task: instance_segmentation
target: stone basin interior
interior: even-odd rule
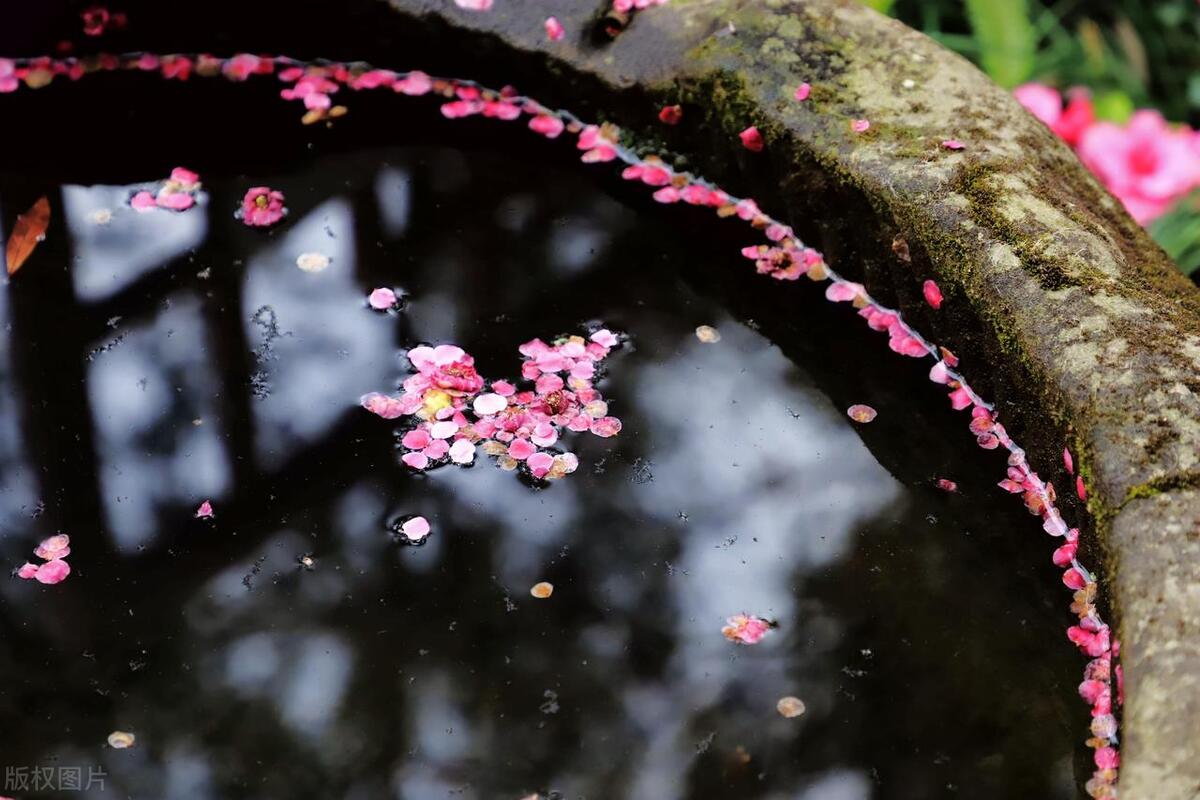
[[[441,123],[432,104],[405,107],[402,125],[380,132],[367,101],[333,131],[298,128],[291,109],[264,107],[262,124],[201,121],[175,137],[139,136],[142,119],[88,131],[93,151],[50,158],[60,118],[42,114],[24,162],[7,155],[0,195],[6,214],[45,192],[57,216],[51,234],[0,296],[5,342],[0,354],[0,553],[15,568],[44,535],[71,533],[73,575],[58,587],[6,580],[0,608],[0,765],[102,767],[108,792],[142,798],[365,797],[759,798],[1076,797],[1087,773],[1086,714],[1074,693],[1081,663],[1062,635],[1069,621],[1038,523],[995,487],[1005,459],[977,449],[921,363],[897,357],[846,308],[827,305],[817,287],[758,279],[739,253],[741,228],[647,205],[609,175],[581,171],[572,152],[491,122]],[[419,342],[457,342],[490,378],[515,376],[520,342],[580,331],[592,320],[628,334],[600,385],[625,427],[615,439],[577,435],[578,473],[544,487],[495,468],[490,459],[416,475],[397,461],[395,426],[358,407],[363,392],[392,390],[407,373],[403,350]],[[184,214],[121,210],[134,185],[161,178],[179,162],[202,172],[207,200]],[[16,102],[86,115],[119,90],[154,92],[139,76],[100,76],[105,92],[64,85]],[[243,191],[256,184],[284,190],[291,215],[270,233],[248,229],[232,216]],[[779,628],[755,646],[736,646],[720,636],[725,617],[744,611],[779,620]],[[163,119],[239,87],[191,87],[147,96]],[[424,514],[435,530],[424,547],[398,546],[387,527],[405,514]],[[378,314],[364,300],[376,285],[405,290],[404,310]],[[333,262],[319,274],[296,268],[300,252],[322,252]],[[787,694],[805,701],[805,715],[785,720],[774,707]],[[854,402],[876,407],[878,419],[859,427],[844,412]],[[250,90],[223,107],[234,121],[260,100]],[[135,731],[134,749],[105,748],[108,733]],[[533,599],[528,589],[543,579],[556,587],[551,599]],[[212,522],[191,516],[206,497],[217,507]],[[715,326],[720,342],[700,343],[696,326]],[[110,224],[94,223],[95,209],[115,209]],[[935,488],[938,477],[958,482],[957,494]]]

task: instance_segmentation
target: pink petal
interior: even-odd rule
[[[564,37],[565,31],[561,23],[555,17],[551,16],[545,19],[544,25],[548,39],[552,41],[561,41]]]
[[[938,488],[949,493],[953,493],[957,492],[958,486],[953,480],[942,478],[937,481]]]
[[[1068,448],[1064,448],[1063,455],[1064,466],[1069,474],[1074,474],[1074,465],[1072,456]]]
[[[493,0],[455,0],[456,5],[460,8],[473,11],[487,11],[491,9],[493,4]]]
[[[210,501],[204,500],[197,509],[194,515],[197,518],[212,518],[214,515],[213,507]]]
[[[432,438],[429,432],[422,428],[416,428],[405,433],[402,439],[402,443],[405,448],[412,450],[420,450],[428,446],[431,442]]]
[[[864,288],[861,284],[845,281],[835,281],[830,284],[825,293],[827,299],[834,302],[840,302],[853,300],[863,294]]]
[[[420,470],[424,470],[428,465],[429,461],[428,457],[419,451],[405,453],[401,458],[402,462],[413,469]]]
[[[1082,475],[1077,477],[1076,484],[1076,489],[1077,495],[1081,501],[1086,501],[1087,497],[1087,494]]]
[[[744,147],[753,152],[759,152],[763,150],[764,146],[764,141],[762,136],[756,126],[750,126],[739,133],[739,137]]]
[[[68,535],[63,534],[59,534],[47,538],[40,543],[33,553],[44,560],[52,560],[56,558],[62,558],[70,553],[70,539]]]
[[[608,438],[617,435],[620,431],[623,425],[618,418],[607,416],[591,421],[589,427],[590,432],[603,438]]]
[[[453,436],[458,432],[459,426],[456,422],[448,420],[443,420],[433,424],[430,429],[430,435],[436,439],[447,439]]]
[[[508,406],[508,401],[505,397],[498,394],[490,393],[478,395],[473,402],[473,409],[477,415],[484,416],[492,415],[498,413]]]
[[[565,127],[565,125],[559,117],[551,114],[540,114],[529,119],[528,127],[533,131],[551,139],[555,138],[561,134]]]
[[[518,461],[522,461],[528,458],[536,452],[536,448],[527,439],[519,438],[513,441],[509,446],[508,455]]]
[[[396,304],[397,298],[395,293],[392,289],[381,287],[373,290],[370,294],[368,298],[369,305],[376,310],[386,310],[392,308]]]
[[[851,129],[857,133],[862,133],[866,131],[870,128],[870,122],[866,119],[854,119],[851,124]]]
[[[665,124],[672,125],[676,125],[682,120],[683,112],[682,107],[678,105],[664,106],[659,112],[658,116],[659,120]]]
[[[185,192],[171,192],[167,193],[161,193],[156,199],[156,204],[160,207],[178,211],[182,211],[192,207],[195,203],[195,199],[192,194]]]
[[[157,203],[153,194],[148,191],[139,191],[130,199],[130,204],[132,208],[140,212],[146,212],[152,210],[157,207]]]
[[[956,151],[964,149],[965,145],[957,139],[948,139],[941,142],[941,146],[946,149]]]
[[[401,530],[407,539],[411,542],[421,542],[428,536],[431,531],[431,527],[427,519],[422,516],[416,516],[404,522],[401,526]]]
[[[798,101],[804,101],[809,98],[811,91],[811,87],[809,83],[803,81],[794,92],[794,99]]]
[[[175,167],[170,174],[170,180],[178,183],[187,184],[195,184],[199,182],[199,175],[196,173],[183,167]]]
[[[448,453],[452,461],[459,464],[469,464],[473,462],[475,454],[475,446],[469,439],[459,439],[450,446]]]
[[[38,582],[49,585],[57,584],[66,579],[70,572],[70,568],[66,561],[60,559],[56,559],[39,566],[34,577]]]
[[[37,573],[39,566],[32,563],[27,562],[19,568],[17,575],[23,579],[33,579]]]
[[[610,331],[606,329],[602,329],[592,334],[590,340],[605,347],[611,348],[619,344],[619,338]]]
[[[871,422],[876,418],[877,414],[876,410],[868,405],[856,404],[851,406],[847,409],[847,413],[850,418],[856,422],[864,424]]]
[[[1062,578],[1063,583],[1069,588],[1073,590],[1078,590],[1082,589],[1087,585],[1087,581],[1077,569],[1071,568],[1064,572]]]
[[[960,387],[950,393],[951,406],[956,410],[962,410],[972,405],[973,401],[967,391],[964,388]]]
[[[939,309],[943,300],[943,296],[941,291],[937,284],[932,280],[926,280],[923,284],[923,292],[926,302],[935,310]]]
[[[542,478],[548,473],[553,465],[553,456],[545,452],[537,452],[527,458],[526,462],[532,474],[537,478]]]

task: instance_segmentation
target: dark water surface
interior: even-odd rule
[[[760,280],[734,249],[704,243],[704,230],[666,232],[572,173],[485,153],[406,148],[319,160],[289,174],[205,175],[206,203],[183,214],[120,211],[127,187],[67,185],[50,193],[58,226],[0,295],[0,557],[15,569],[45,535],[70,533],[72,575],[60,586],[0,580],[0,767],[104,769],[105,791],[2,792],[20,797],[517,799],[536,791],[566,798],[837,800],[868,798],[1070,798],[1086,714],[1072,695],[1080,664],[1063,636],[1067,614],[1038,524],[996,489],[1004,458],[980,451],[920,365],[898,359],[846,309],[825,307],[816,288]],[[631,343],[610,357],[602,389],[625,429],[613,440],[578,434],[579,472],[545,488],[530,487],[480,454],[476,466],[415,475],[397,461],[391,424],[357,407],[363,392],[391,390],[407,373],[402,350],[420,341],[461,344],[488,378],[516,377],[521,341],[577,331],[590,319],[627,333]],[[285,191],[292,214],[270,233],[248,229],[231,216],[243,191],[264,182]],[[734,646],[719,633],[726,616],[744,611],[779,620],[780,628],[754,647]],[[403,514],[425,514],[435,531],[424,548],[397,546],[386,526]],[[365,308],[366,293],[382,284],[409,293],[404,312],[383,315]],[[856,401],[877,407],[879,419],[858,430],[844,412]],[[808,713],[786,720],[774,710],[782,695],[801,697]],[[135,732],[136,747],[113,751],[104,740],[113,729]],[[333,258],[319,274],[296,268],[303,251]],[[211,497],[217,518],[196,521],[191,512]],[[694,328],[715,326],[720,342],[699,343]],[[547,601],[528,594],[543,579],[556,587]],[[933,488],[941,476],[960,482],[955,496]],[[90,215],[113,208],[106,226]]]

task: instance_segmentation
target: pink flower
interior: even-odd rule
[[[794,99],[801,102],[807,100],[811,93],[811,87],[809,83],[803,81],[794,92]]]
[[[64,558],[71,553],[69,545],[70,537],[64,534],[59,534],[50,537],[41,542],[34,552],[36,556],[46,561]]]
[[[1069,91],[1069,101],[1064,111],[1061,94],[1053,88],[1037,83],[1028,83],[1013,90],[1014,97],[1031,113],[1050,128],[1053,132],[1072,146],[1077,145],[1085,131],[1090,128],[1095,120],[1093,107],[1088,93],[1079,87]]]
[[[744,614],[739,614],[727,618],[726,624],[722,629],[722,634],[729,640],[739,644],[750,645],[757,644],[774,626],[772,622],[758,617]]]
[[[368,302],[371,307],[377,310],[387,310],[395,306],[397,299],[395,292],[391,288],[381,287],[373,290],[368,297]]]
[[[18,577],[28,580],[28,579],[32,579],[36,576],[38,569],[38,565],[26,561],[19,569],[17,573]]]
[[[764,141],[762,136],[756,126],[750,126],[739,133],[739,138],[745,148],[753,152],[761,152],[764,148]]]
[[[1135,113],[1124,128],[1108,122],[1097,123],[1086,130],[1079,141],[1078,152],[1081,159],[1122,202],[1137,222],[1145,224],[1160,216],[1174,203],[1200,184],[1200,154],[1194,144],[1194,134],[1185,127],[1172,128],[1157,111],[1143,110]]]
[[[926,280],[923,284],[923,294],[926,301],[932,308],[936,310],[940,308],[943,300],[943,296],[941,291],[937,284],[932,280]]]
[[[284,203],[284,196],[282,192],[265,187],[254,187],[248,190],[242,201],[241,214],[243,222],[248,226],[263,227],[272,225],[282,219],[287,212]]]
[[[670,125],[676,125],[683,119],[683,111],[681,105],[664,106],[659,112],[658,115],[659,120],[665,124]]]
[[[1014,97],[1031,113],[1049,127],[1053,126],[1061,115],[1062,107],[1062,98],[1058,91],[1048,86],[1038,83],[1029,83],[1016,87],[1013,91]]]
[[[550,41],[561,41],[564,37],[565,31],[562,25],[553,15],[545,19],[544,24],[547,36]]]
[[[213,506],[209,500],[204,500],[197,509],[194,515],[197,518],[214,518],[214,513]]]
[[[867,131],[870,127],[870,122],[866,119],[856,119],[851,122],[851,129],[857,133],[862,133]]]
[[[426,346],[419,346],[409,351],[408,358],[417,369],[420,375],[428,379],[432,386],[453,392],[471,394],[480,390],[483,386],[483,380],[473,366],[475,360],[456,345],[440,345],[434,348]]]

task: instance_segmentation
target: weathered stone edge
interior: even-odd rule
[[[921,35],[849,1],[684,0],[641,14],[614,43],[599,47],[588,33],[602,12],[602,0],[556,4],[554,12],[572,34],[562,42],[546,41],[543,3],[512,1],[484,14],[459,11],[441,0],[391,0],[391,6],[420,22],[432,49],[453,41],[457,75],[512,82],[543,99],[618,122],[654,152],[675,152],[700,173],[755,197],[778,217],[784,215],[844,273],[863,279],[873,294],[899,306],[923,330],[965,356],[967,376],[996,400],[1010,429],[1029,447],[1035,465],[1068,496],[1070,480],[1054,469],[1063,443],[1070,443],[1089,491],[1088,507],[1102,542],[1124,642],[1127,693],[1123,797],[1200,798],[1200,717],[1196,686],[1177,657],[1200,647],[1200,559],[1194,558],[1200,500],[1190,488],[1200,485],[1200,295],[1055,138],[974,68]],[[936,278],[948,298],[941,314],[923,307],[918,286],[925,277]],[[653,119],[665,102],[683,102],[690,124],[667,130]],[[765,132],[767,151],[753,155],[741,149],[735,133],[751,123]],[[789,96],[802,79],[814,85],[812,99],[801,105]],[[889,247],[894,236],[908,245],[912,262],[900,263]],[[967,150],[953,154],[938,146],[948,136],[966,141]],[[852,117],[872,120],[867,135],[849,131]]]

